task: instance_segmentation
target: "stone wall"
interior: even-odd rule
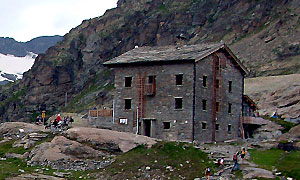
[[[146,76],[145,81],[147,84],[147,77],[151,75],[155,75],[156,85],[156,94],[153,96],[145,96],[145,113],[144,118],[151,122],[151,137],[159,138],[167,140],[181,140],[192,141],[192,124],[193,90],[193,63],[187,63],[185,64],[176,64],[147,66],[139,66],[137,67],[131,66],[119,68],[115,68],[115,85],[116,89],[115,100],[115,122],[116,130],[130,132],[136,132],[135,122],[138,103],[138,89],[137,85],[139,72],[142,76]],[[183,109],[175,109],[175,97],[182,97]],[[132,110],[124,110],[125,102],[126,97],[132,99]],[[124,81],[125,77],[132,77],[132,88],[124,87]],[[183,74],[183,85],[176,85],[175,75],[179,74]],[[144,135],[144,125],[145,121],[141,121],[140,132]],[[119,122],[120,118],[127,118],[127,124],[120,124]],[[164,122],[170,123],[170,129],[164,129]]]
[[[137,133],[137,110],[139,98],[138,97],[138,76],[145,77],[145,84],[148,76],[155,76],[156,84],[156,94],[153,96],[145,96],[144,120],[140,120],[139,133],[143,135],[147,135],[145,128],[147,123],[151,124],[151,132],[149,136],[166,140],[172,140],[193,141],[193,103],[195,100],[194,129],[194,140],[201,142],[212,142],[212,103],[213,87],[212,56],[209,56],[195,63],[157,65],[147,66],[137,66],[115,67],[115,84],[116,90],[114,108],[114,130]],[[243,76],[239,69],[233,64],[233,60],[228,59],[220,50],[217,55],[226,59],[226,67],[220,69],[219,83],[219,87],[217,91],[217,102],[219,102],[219,111],[216,115],[219,128],[215,133],[216,141],[221,141],[238,138],[239,134],[239,121],[242,110]],[[182,109],[175,109],[175,98],[182,98]],[[183,81],[182,85],[176,85],[176,80],[175,76],[179,74],[183,74]],[[125,77],[132,77],[132,87],[125,87]],[[131,110],[125,110],[125,99],[131,99]],[[203,88],[203,76],[207,76],[207,86]],[[164,129],[164,122],[171,124],[169,129]],[[229,81],[232,81],[232,91],[229,93]],[[202,109],[204,98],[206,101],[206,110]],[[202,123],[206,123],[206,128],[203,130]],[[120,124],[120,118],[127,120]],[[227,111],[231,105],[231,114]],[[195,87],[195,96],[194,93],[194,85]]]
[[[217,102],[219,102],[219,107],[220,109],[216,116],[217,117],[216,124],[219,124],[219,130],[216,131],[216,141],[222,141],[237,138],[239,131],[239,119],[241,114],[242,106],[243,81],[243,77],[239,69],[238,69],[233,65],[232,61],[225,57],[223,53],[217,52],[220,57],[226,58],[226,67],[220,68],[219,87],[217,90]],[[197,72],[196,75],[196,96],[195,101],[196,105],[195,118],[195,140],[202,142],[210,142],[212,139],[212,105],[213,87],[212,56],[209,56],[204,59],[199,61],[196,65]],[[207,76],[207,87],[203,87],[203,76]],[[203,104],[202,104],[204,98],[207,102],[206,103],[206,110],[202,109]],[[233,91],[229,92],[229,81],[232,81],[232,90]],[[228,113],[229,103],[231,104],[231,113]],[[206,129],[203,130],[202,123],[206,123]],[[228,125],[232,126],[231,127],[231,132],[228,131]]]

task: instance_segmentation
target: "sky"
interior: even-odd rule
[[[73,28],[81,24],[83,20],[97,17],[103,15],[106,10],[117,6],[117,0],[0,0],[0,37],[11,37],[18,41],[25,42],[39,36],[62,35],[66,34]]]

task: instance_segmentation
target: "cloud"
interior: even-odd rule
[[[35,37],[45,35],[63,35],[73,28],[79,25],[83,20],[103,15],[106,9],[115,8],[118,0],[8,0],[1,4],[0,11],[0,37],[6,36],[13,37],[17,40],[22,41],[27,41]]]

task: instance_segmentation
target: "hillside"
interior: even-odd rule
[[[285,179],[289,178],[300,179],[299,154],[300,145],[297,141],[299,134],[299,126],[294,127],[290,132],[282,135],[274,132],[279,131],[280,127],[274,129],[274,123],[269,122],[256,132],[254,139],[208,144],[199,145],[185,142],[168,142],[130,133],[113,131],[105,129],[81,127],[77,126],[80,120],[76,119],[71,127],[44,129],[43,125],[36,125],[31,123],[15,122],[0,123],[0,164],[1,170],[0,179],[13,180],[38,179],[49,180],[60,180],[67,179],[74,180],[87,179],[110,180],[137,179],[192,179],[197,180],[204,179],[204,171],[208,166],[212,171],[212,179]],[[245,160],[240,162],[240,170],[232,172],[233,162],[232,155],[242,148],[246,146],[247,152]],[[219,166],[215,163],[219,158],[224,158],[224,166]],[[281,142],[287,142],[287,140],[294,140],[285,146]],[[275,139],[280,138],[280,142]]]
[[[275,76],[252,78],[246,79],[245,84],[245,93],[251,97],[255,101],[260,109],[259,111],[260,115],[266,115],[270,116],[276,111],[283,118],[299,118],[300,110],[300,95],[299,97],[300,89],[300,74],[292,74],[294,75]]]
[[[65,35],[63,40],[47,50],[47,52],[38,56],[31,70],[26,73],[21,81],[2,88],[0,96],[1,100],[0,107],[0,120],[5,121],[15,120],[20,121],[29,121],[45,107],[49,113],[61,111],[81,112],[95,106],[111,106],[111,91],[113,87],[113,72],[104,68],[102,63],[127,51],[137,46],[158,46],[176,43],[177,34],[183,33],[187,38],[187,44],[224,40],[251,71],[251,76],[290,74],[298,72],[300,63],[299,58],[299,20],[300,2],[296,0],[284,1],[234,1],[228,0],[224,1],[216,0],[211,1],[191,0],[119,0],[117,8],[108,10],[103,16],[84,21],[78,26]],[[64,108],[66,95],[68,99],[68,106]]]
[[[55,36],[44,36],[38,37],[26,42],[18,42],[12,38],[6,38],[0,37],[0,53],[13,55],[18,57],[22,57],[27,56],[28,52],[32,52],[36,54],[45,53],[48,48],[54,45],[58,42],[64,38],[62,37],[57,35]]]

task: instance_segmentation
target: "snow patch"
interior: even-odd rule
[[[8,81],[11,82],[15,81],[17,79],[21,79],[23,75],[23,73],[27,71],[31,68],[34,63],[34,61],[37,56],[36,54],[30,52],[29,54],[24,57],[16,57],[12,55],[5,55],[0,53],[0,84]]]

